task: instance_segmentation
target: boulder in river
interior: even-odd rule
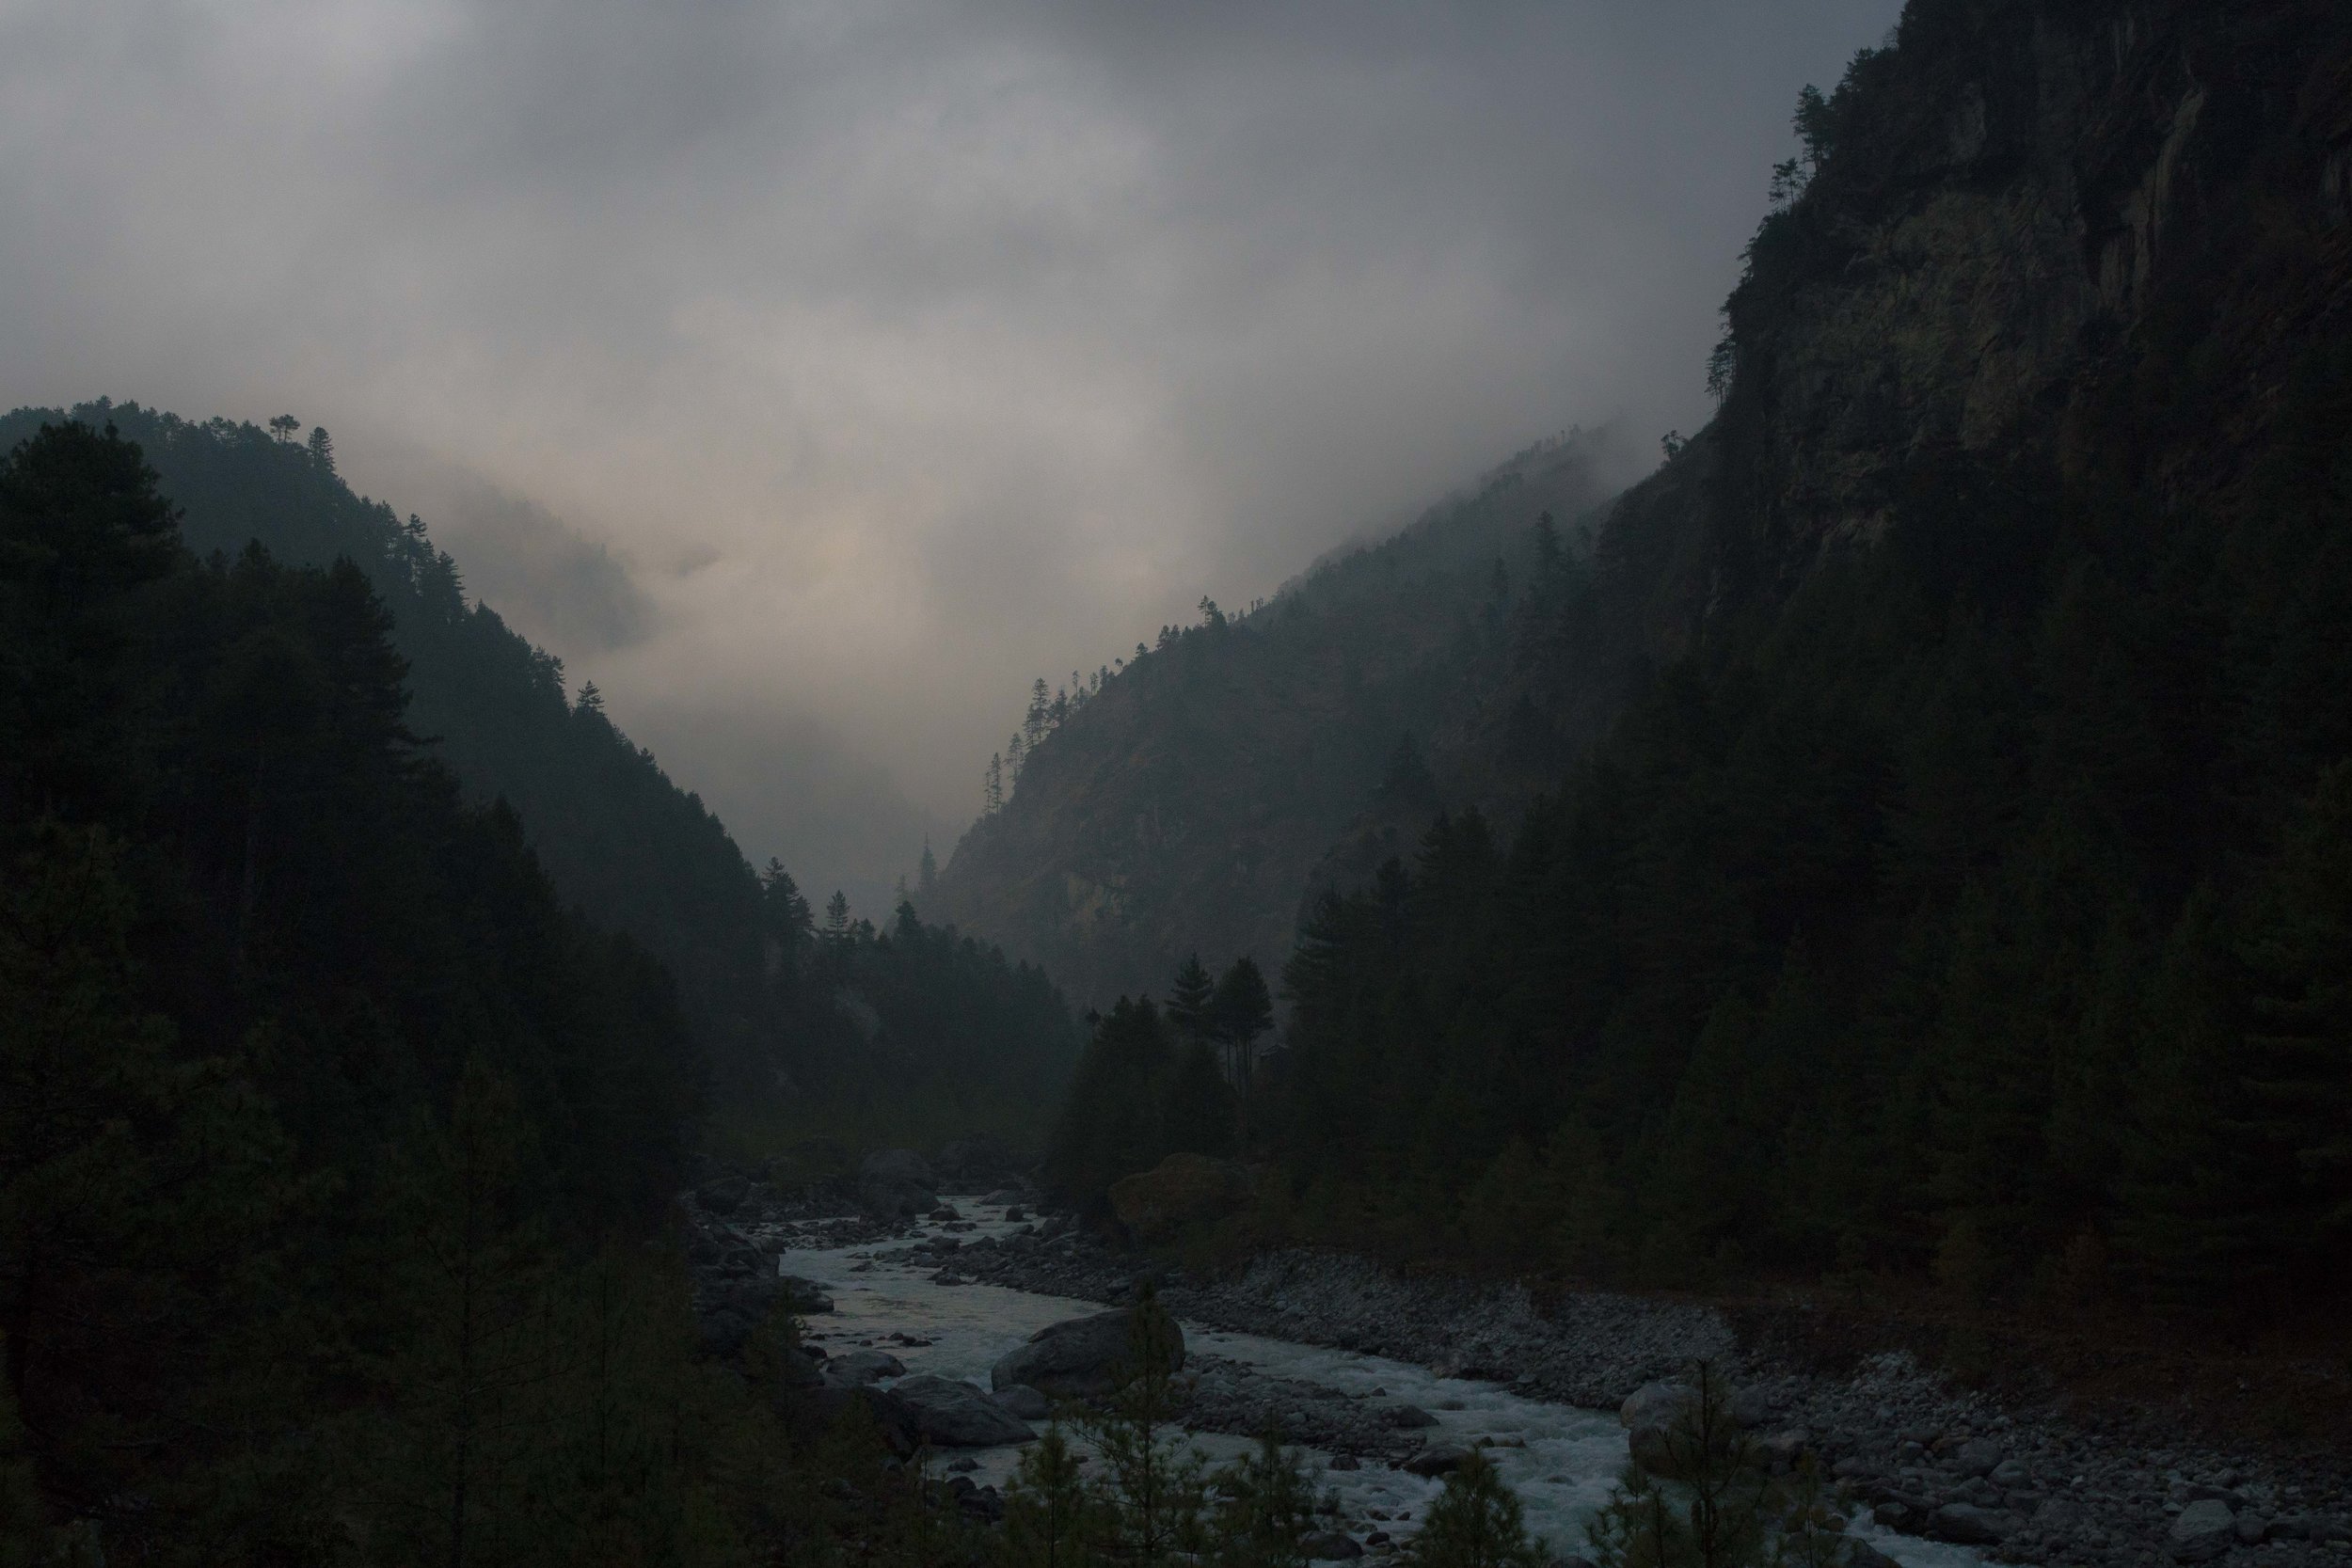
[[[849,1386],[869,1385],[882,1379],[902,1376],[907,1369],[899,1359],[886,1352],[873,1349],[862,1349],[834,1356],[825,1364],[824,1370],[827,1376]]]
[[[886,1221],[926,1212],[937,1207],[936,1180],[930,1165],[919,1153],[907,1149],[886,1149],[870,1154],[861,1165],[858,1181],[859,1204],[872,1214]]]
[[[1104,1393],[1114,1387],[1131,1362],[1131,1313],[1123,1309],[1050,1323],[994,1364],[991,1376],[991,1387],[1001,1390],[1024,1384],[1053,1397],[1078,1397]],[[1169,1323],[1168,1371],[1181,1370],[1185,1354],[1182,1331]]]
[[[994,1397],[998,1403],[1017,1418],[1026,1421],[1049,1420],[1053,1412],[1052,1402],[1041,1391],[1025,1384],[995,1390]]]
[[[1036,1436],[1030,1427],[989,1395],[969,1383],[925,1374],[902,1379],[891,1392],[912,1411],[916,1428],[923,1437],[937,1447],[988,1447],[1030,1441]]]
[[[1626,1399],[1620,1408],[1620,1421],[1627,1429],[1630,1456],[1651,1474],[1672,1478],[1680,1467],[1673,1434],[1695,1413],[1699,1402],[1696,1390],[1680,1383],[1660,1381],[1644,1385]]]
[[[1310,1561],[1348,1560],[1361,1558],[1364,1554],[1364,1547],[1345,1532],[1333,1530],[1317,1530],[1307,1533],[1298,1540],[1299,1554]]]
[[[1138,1240],[1149,1242],[1171,1237],[1191,1224],[1217,1219],[1245,1206],[1251,1196],[1254,1181],[1247,1166],[1198,1153],[1170,1153],[1153,1169],[1122,1178],[1110,1186],[1108,1195],[1115,1215]]]
[[[832,1430],[857,1405],[890,1452],[903,1458],[914,1453],[921,1438],[914,1410],[891,1392],[869,1386],[852,1386],[828,1380],[810,1389],[797,1391],[787,1404],[794,1429],[805,1439],[814,1439]]]
[[[1471,1449],[1459,1444],[1439,1444],[1424,1448],[1405,1460],[1399,1467],[1411,1474],[1430,1478],[1442,1476],[1459,1468],[1470,1457]]]

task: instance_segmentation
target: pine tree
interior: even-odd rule
[[[1196,953],[1189,956],[1173,977],[1164,1013],[1183,1039],[1195,1043],[1209,1038],[1216,1023],[1213,1005],[1216,986]]]
[[[1100,1494],[1112,1535],[1110,1555],[1121,1560],[1156,1565],[1202,1545],[1202,1461],[1197,1449],[1188,1450],[1163,1431],[1177,1419],[1188,1391],[1176,1373],[1182,1334],[1148,1282],[1140,1286],[1129,1314],[1129,1354],[1105,1412],[1090,1419],[1089,1430],[1103,1465]]]
[[[1086,1568],[1100,1560],[1094,1550],[1104,1530],[1098,1504],[1087,1483],[1079,1457],[1056,1421],[1023,1453],[1004,1495],[1005,1513],[997,1560],[1006,1568]]]
[[[1212,1007],[1213,1034],[1223,1041],[1229,1054],[1229,1072],[1240,1097],[1243,1132],[1247,1134],[1252,1083],[1255,1073],[1255,1043],[1273,1024],[1272,998],[1262,972],[1251,958],[1246,955],[1236,958],[1218,980]]]
[[[1482,1450],[1473,1449],[1446,1478],[1441,1494],[1427,1509],[1422,1529],[1410,1545],[1407,1560],[1416,1568],[1540,1568],[1546,1557],[1526,1531],[1522,1504]]]

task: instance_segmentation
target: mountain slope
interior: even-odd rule
[[[198,423],[133,404],[99,403],[72,411],[85,424],[116,427],[156,470],[191,550],[236,558],[255,545],[287,564],[356,563],[392,617],[392,641],[408,665],[409,723],[475,801],[506,800],[554,888],[599,927],[629,934],[671,971],[695,1033],[727,1088],[720,1104],[734,1112],[773,1098],[862,1111],[864,1129],[883,1136],[897,1107],[961,1131],[960,1115],[1008,1127],[1066,1071],[1076,1047],[1066,1008],[1050,987],[994,954],[919,923],[842,929],[821,943],[790,877],[755,875],[719,819],[615,725],[593,697],[567,698],[561,663],[511,629],[489,605],[467,598],[457,563],[434,546],[421,522],[352,492],[338,476],[324,431],[306,445],[224,420]],[[24,408],[0,418],[0,451],[67,415]]]
[[[2339,6],[1913,1],[1890,49],[1864,53],[1835,94],[1800,102],[1806,148],[1731,300],[1719,416],[1675,460],[1612,507],[1589,562],[1518,609],[1527,649],[1439,739],[1435,772],[1471,798],[1524,779],[1512,747],[1530,712],[1577,755],[1507,841],[1475,817],[1438,818],[1406,858],[1315,908],[1289,966],[1288,1064],[1262,1099],[1259,1152],[1289,1171],[1308,1235],[1408,1252],[1690,1283],[1724,1274],[1928,1273],[1968,1307],[2000,1294],[2060,1312],[2116,1298],[2341,1322],[2352,1196],[2352,17]]]
[[[1566,436],[1534,447],[1391,540],[1330,560],[1287,585],[1270,605],[1236,620],[1214,612],[1197,627],[1168,630],[1055,722],[1041,724],[1007,801],[968,831],[938,882],[937,908],[948,918],[1040,962],[1079,999],[1104,1006],[1118,994],[1158,989],[1187,952],[1274,959],[1288,949],[1308,879],[1339,831],[1374,801],[1402,741],[1422,745],[1510,659],[1509,610],[1541,570],[1534,525],[1548,512],[1563,535],[1603,497],[1604,437]]]

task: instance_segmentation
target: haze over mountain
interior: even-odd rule
[[[332,430],[354,487],[421,515],[505,615],[603,689],[616,717],[726,811],[750,850],[812,868],[834,838],[897,847],[876,879],[912,870],[926,820],[953,837],[1031,677],[1103,661],[1207,594],[1245,604],[1345,538],[1376,536],[1535,437],[1622,415],[1639,451],[1704,415],[1700,367],[1787,130],[1788,83],[1828,79],[1895,19],[1894,0],[1579,5],[1188,7],[1168,16],[1013,0],[972,8],[698,6],[689,25],[657,7],[239,1],[148,23],[137,8],[33,4],[0,9],[0,407],[111,398],[259,422],[283,411]],[[772,761],[777,736],[848,816],[763,823],[719,782]]]

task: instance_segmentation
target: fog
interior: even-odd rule
[[[423,515],[481,594],[605,692],[610,713],[723,813],[755,858],[780,855],[818,890],[855,880],[866,899],[913,865],[927,830],[944,852],[978,803],[981,767],[1017,720],[1030,678],[1102,664],[1208,595],[1245,603],[1343,539],[1392,526],[1532,438],[1616,419],[1642,447],[1707,418],[1703,364],[1802,84],[1827,83],[1895,21],[1894,0],[1597,0],[1518,5],[969,4],[381,0],[0,0],[0,397],[9,404],[113,398],[257,421],[282,411],[327,427],[354,485]]]

